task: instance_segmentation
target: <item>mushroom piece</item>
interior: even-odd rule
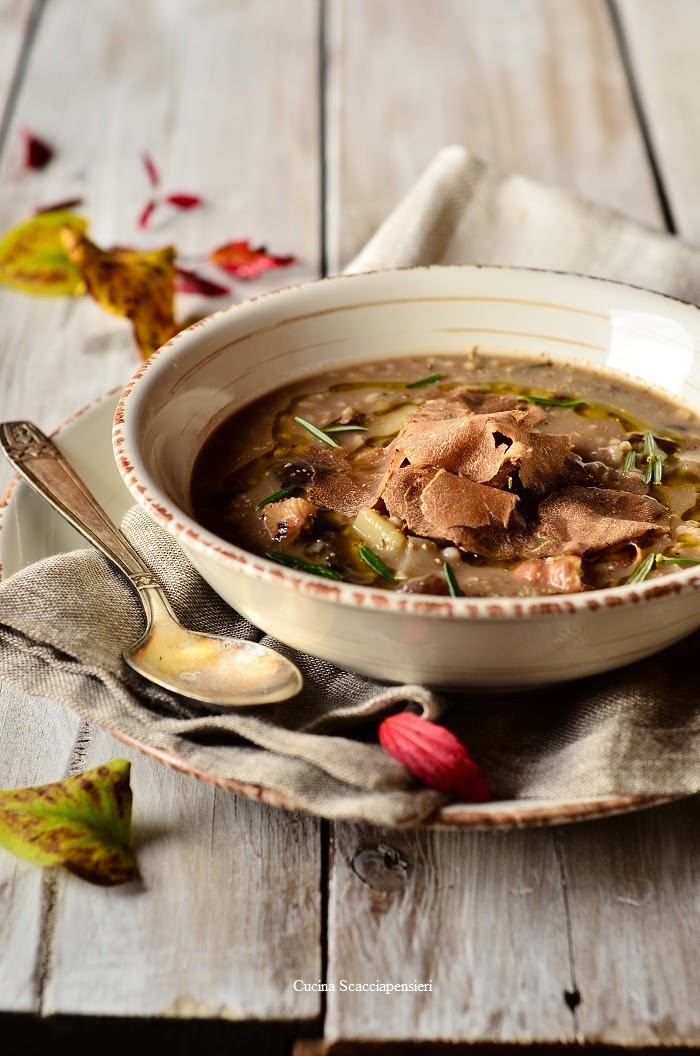
[[[279,542],[283,541],[293,543],[305,532],[311,528],[317,509],[316,505],[305,498],[295,497],[290,497],[268,505],[263,510],[262,517],[270,537],[275,541]]]

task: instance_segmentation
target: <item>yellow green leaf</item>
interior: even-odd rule
[[[118,759],[52,784],[16,790],[0,791],[0,845],[16,855],[43,866],[63,866],[76,875],[95,884],[109,886],[126,882],[136,876],[136,861],[130,845],[132,796],[130,784],[130,762]]]
[[[137,344],[143,358],[147,358],[177,331],[174,318],[175,249],[171,246],[145,252],[124,248],[104,252],[80,232],[68,227],[62,235],[64,245],[71,260],[78,268],[88,291],[102,307],[113,314],[128,318],[132,324]]]
[[[78,236],[88,229],[87,219],[68,211],[53,211],[38,215],[14,227],[0,241],[0,283],[26,293],[43,296],[80,295],[85,292],[85,285],[78,268],[68,257],[61,235],[62,230],[68,230]]]

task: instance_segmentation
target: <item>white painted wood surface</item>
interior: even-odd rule
[[[295,0],[278,7],[223,0],[138,3],[138,19],[129,4],[92,0],[88,18],[83,0],[51,0],[40,21],[0,164],[0,231],[30,214],[36,205],[80,193],[98,242],[154,245],[175,241],[182,253],[197,254],[233,238],[249,236],[301,258],[294,271],[273,273],[254,285],[257,291],[317,274],[320,220],[317,110],[310,104],[317,90],[317,6],[314,0]],[[0,1005],[1,1009],[85,1014],[203,1016],[239,1019],[314,1019],[321,1008],[317,994],[294,994],[291,980],[320,973],[320,847],[318,822],[236,799],[145,759],[98,731],[76,741],[78,722],[64,709],[5,691],[0,754],[0,787],[10,787],[59,778],[66,771],[120,754],[133,761],[134,833],[144,883],[113,891],[96,890],[69,877],[43,874],[4,855],[0,856],[0,930]],[[126,324],[99,311],[90,301],[40,300],[0,289],[0,415],[33,417],[48,430],[96,394],[126,381],[139,362]],[[149,191],[140,158],[150,150],[169,189],[203,193],[208,204],[186,215],[159,218],[144,236],[134,221]],[[40,173],[23,171],[18,130],[24,124],[44,133],[57,147],[56,161]],[[181,297],[181,312],[208,311],[223,304]]]
[[[337,826],[329,898],[329,978],[338,989],[327,995],[326,1039],[434,1040],[483,1039],[501,1043],[536,1039],[572,1040],[572,1018],[561,997],[569,983],[569,955],[558,864],[549,832],[485,834],[471,833],[402,833]],[[377,981],[432,983],[432,992],[376,994],[340,990],[341,979],[353,984]]]
[[[329,196],[329,263],[336,272],[353,257],[439,148],[455,141],[497,165],[555,183],[573,185],[588,196],[647,223],[660,224],[654,188],[604,0],[392,0],[331,0],[329,7],[329,127],[327,151]]]
[[[698,800],[635,816],[552,831],[504,834],[394,833],[332,825],[327,931],[328,981],[433,978],[432,995],[327,994],[325,1036],[332,1041],[451,1039],[467,1042],[545,1041],[700,1045]],[[296,270],[269,275],[256,289],[316,275],[320,247],[319,20],[318,0],[141,0],[138,13],[112,0],[67,0],[49,0],[39,24],[0,161],[0,231],[30,213],[36,204],[82,193],[98,241],[153,245],[172,240],[191,255],[231,238],[251,236],[302,259]],[[292,979],[321,977],[321,841],[319,824],[222,794],[133,754],[99,731],[88,734],[67,711],[4,688],[0,693],[0,786],[41,782],[119,754],[133,760],[134,834],[144,883],[106,892],[0,855],[0,1010],[269,1020],[314,1018],[322,1008],[317,993],[293,993]],[[327,255],[332,271],[347,262],[440,145],[456,140],[502,166],[571,185],[658,228],[663,218],[607,4],[596,0],[326,0],[326,99]],[[86,302],[40,301],[0,289],[0,414],[33,416],[48,429],[92,396],[125,381],[137,362],[127,327]],[[698,239],[700,209],[695,192],[700,93],[693,91],[698,14],[694,0],[618,0],[662,176],[683,234]],[[134,221],[148,190],[139,157],[150,150],[169,188],[205,193],[209,205],[140,233]],[[0,0],[0,107],[9,88],[31,8],[20,0]],[[18,129],[24,124],[54,139],[58,159],[42,173],[23,172]],[[183,298],[182,312],[218,306]]]
[[[682,237],[695,243],[700,243],[700,209],[698,205],[698,189],[700,178],[700,108],[697,103],[700,86],[700,68],[698,64],[698,42],[700,38],[700,6],[693,0],[616,0],[629,51],[633,73],[647,122],[652,145],[677,229]]]
[[[134,795],[134,841],[142,883],[107,890],[71,881],[64,883],[57,902],[42,1011],[102,1015],[137,1015],[239,1019],[312,1019],[318,1015],[318,994],[294,992],[293,979],[306,976],[317,978],[321,970],[319,916],[320,844],[316,819],[282,812],[196,782],[127,749],[100,731],[93,732],[80,769],[120,756],[131,758]]]
[[[0,1009],[7,1011],[33,1012],[39,1009],[37,968],[40,958],[44,920],[43,910],[46,873],[2,851],[0,855]],[[54,705],[34,699],[6,685],[0,688],[0,787],[17,787],[46,783],[61,778],[69,765],[78,727],[77,717]]]
[[[16,74],[22,47],[26,37],[34,6],[33,0],[0,0],[0,117],[2,113]]]

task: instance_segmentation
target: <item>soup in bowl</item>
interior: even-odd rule
[[[666,297],[599,280],[519,269],[464,267],[429,268],[342,277],[288,289],[227,309],[176,336],[142,367],[122,396],[115,421],[114,446],[121,472],[134,497],[179,540],[192,563],[223,598],[263,630],[294,647],[381,679],[478,688],[518,688],[571,679],[626,664],[662,648],[700,626],[700,396],[699,310]]]

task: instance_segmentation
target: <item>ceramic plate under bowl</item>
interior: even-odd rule
[[[498,801],[486,804],[453,803],[442,809],[435,820],[434,825],[475,828],[501,828],[530,827],[574,821],[637,810],[670,801],[670,796],[613,795],[562,800]],[[0,567],[3,578],[40,559],[86,545],[84,540],[42,499],[23,481],[15,478],[4,498],[0,512]],[[59,446],[71,461],[115,522],[119,523],[132,501],[115,465],[109,436],[118,394],[112,392],[74,416],[53,434]],[[194,769],[176,756],[155,750],[110,728],[108,732],[163,763],[236,793],[291,809],[303,809],[292,798],[260,786],[221,780],[204,771]]]

